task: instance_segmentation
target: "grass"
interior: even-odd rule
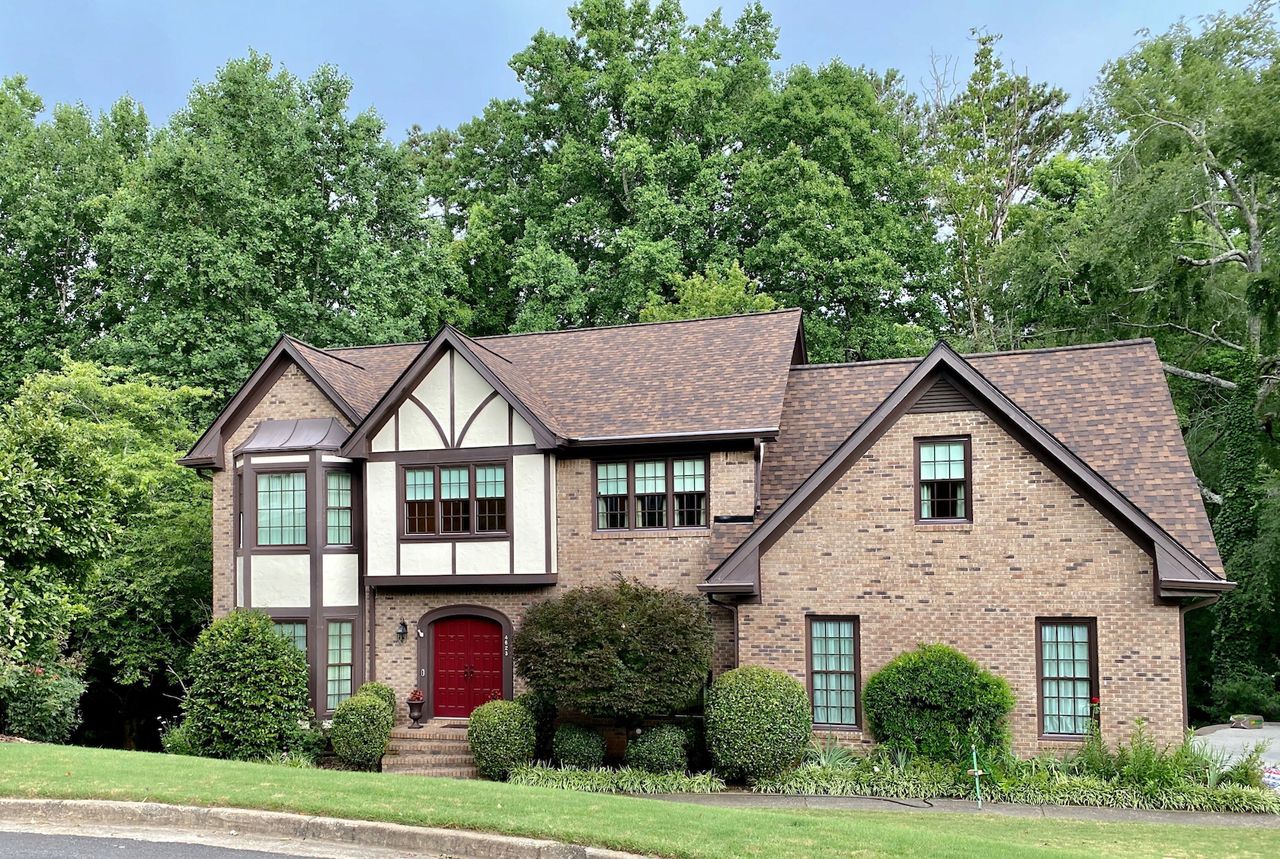
[[[1280,829],[1026,819],[987,815],[916,814],[881,812],[743,810],[472,781],[437,780],[402,775],[340,772],[61,746],[0,744],[0,796],[110,799],[253,808],[530,836],[672,857],[880,857],[908,855],[922,857],[1193,857],[1272,857],[1280,855]]]

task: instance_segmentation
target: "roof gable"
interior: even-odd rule
[[[544,415],[537,414],[512,388],[512,384],[528,393],[528,386],[514,367],[500,366],[501,376],[490,364],[498,364],[497,360],[483,361],[471,340],[448,324],[430,342],[409,364],[354,431],[341,450],[343,456],[364,456],[371,451],[374,436],[380,432],[405,400],[414,401],[413,392],[429,375],[443,356],[451,351],[511,406],[531,428],[535,442],[540,448],[551,448],[557,444],[557,435],[548,425]],[[446,438],[445,430],[429,406],[420,404],[424,417],[431,421],[447,446],[456,443],[465,432],[465,428],[451,427]]]
[[[251,376],[224,407],[219,414],[179,463],[191,467],[220,469],[226,466],[222,440],[230,436],[239,422],[292,363],[326,396],[349,422],[356,425],[362,416],[335,387],[327,377],[319,371],[313,361],[319,356],[338,361],[288,336],[282,336]]]
[[[1063,479],[1091,500],[1105,514],[1136,539],[1146,541],[1156,561],[1159,590],[1169,596],[1181,591],[1222,591],[1231,586],[1134,503],[946,344],[940,342],[927,356],[908,371],[847,438],[772,511],[755,531],[732,551],[700,587],[705,591],[754,592],[758,589],[759,556],[856,462],[898,418],[918,401],[943,377],[1011,434],[1017,437]]]

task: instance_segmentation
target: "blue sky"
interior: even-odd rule
[[[289,2],[222,0],[187,2],[0,0],[0,75],[25,74],[46,103],[81,101],[98,111],[126,92],[143,103],[154,123],[163,121],[184,103],[193,82],[209,80],[226,60],[256,48],[303,77],[323,62],[335,64],[354,81],[353,108],[373,107],[387,120],[389,136],[400,140],[410,124],[453,126],[479,112],[490,98],[517,95],[520,89],[506,62],[540,27],[567,33],[566,0],[472,0],[468,2]],[[1181,16],[1192,18],[1220,8],[1239,10],[1246,0],[1097,0],[1000,2],[881,0],[770,0],[766,4],[781,31],[779,69],[798,63],[819,64],[836,56],[854,65],[900,69],[917,88],[928,73],[930,53],[967,59],[972,51],[968,30],[976,26],[1004,34],[1002,54],[1037,79],[1050,80],[1082,99],[1103,63],[1132,46],[1139,27],[1160,31]],[[732,18],[745,1],[684,0],[690,19],[701,19],[718,5]]]

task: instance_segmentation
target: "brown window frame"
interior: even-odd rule
[[[862,698],[862,657],[860,616],[856,615],[811,614],[805,616],[805,659],[806,691],[810,707],[811,715],[815,716],[813,727],[820,730],[835,731],[845,730],[861,732],[863,723]],[[829,723],[817,721],[814,694],[813,626],[815,622],[851,622],[853,627],[854,667],[852,673],[854,681],[854,701],[855,723]],[[821,673],[850,673],[825,671]]]
[[[400,512],[397,525],[400,539],[407,541],[440,541],[510,539],[512,532],[512,461],[509,459],[455,462],[401,463],[398,469],[397,489]],[[504,470],[503,521],[504,528],[500,530],[480,530],[479,501],[484,500],[477,497],[476,469],[486,467],[500,467]],[[440,477],[441,469],[467,469],[468,474],[467,531],[444,531],[442,488]],[[430,470],[433,474],[433,497],[430,502],[430,518],[434,531],[421,533],[409,531],[409,502],[407,498],[407,472],[411,470]]]
[[[595,459],[590,462],[592,485],[592,530],[596,532],[618,532],[631,531],[652,532],[675,531],[703,531],[709,529],[712,520],[711,507],[711,479],[710,458],[707,454],[696,454],[642,456]],[[675,495],[688,493],[676,493],[674,489],[674,462],[680,460],[701,460],[704,464],[705,525],[676,525]],[[636,488],[636,463],[661,461],[665,463],[665,504],[666,524],[659,526],[641,526],[637,525],[638,507]],[[599,528],[598,502],[600,498],[598,465],[626,464],[627,495],[607,497],[626,497],[626,526]]]
[[[1100,698],[1097,622],[1097,617],[1046,616],[1035,619],[1036,696],[1037,708],[1037,732],[1040,740],[1081,741],[1087,738],[1088,734],[1048,733],[1044,731],[1045,717],[1043,643],[1042,627],[1046,625],[1068,624],[1075,625],[1083,624],[1089,626],[1090,699]]]
[[[251,526],[253,538],[251,549],[255,554],[276,553],[295,553],[306,550],[312,546],[314,526],[312,519],[314,511],[312,497],[313,483],[309,464],[302,465],[291,463],[259,466],[253,468],[252,490],[254,494],[254,520]],[[261,539],[262,533],[260,495],[260,479],[264,476],[298,474],[303,475],[304,521],[305,539],[301,542],[277,543],[263,543]]]
[[[325,519],[324,524],[324,532],[325,540],[323,545],[327,547],[350,548],[355,546],[358,540],[357,527],[356,491],[357,479],[355,474],[352,470],[345,468],[331,468],[322,468]],[[350,541],[343,543],[329,543],[329,531],[328,516],[331,509],[340,510],[344,509],[348,511],[350,520],[348,527],[350,534]],[[329,504],[329,477],[333,474],[344,474],[348,476],[349,484],[348,488],[349,498],[349,503],[347,507],[333,506]]]
[[[914,465],[914,516],[916,524],[972,524],[974,520],[972,453],[971,436],[944,435],[942,436],[918,437],[914,439],[913,451]],[[925,445],[961,443],[963,445],[965,477],[964,482],[965,504],[965,517],[932,517],[926,518],[922,515],[921,447]]]

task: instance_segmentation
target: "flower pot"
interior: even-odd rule
[[[413,701],[411,700],[406,702],[411,720],[410,729],[419,729],[423,727],[420,723],[424,704],[424,701]]]

